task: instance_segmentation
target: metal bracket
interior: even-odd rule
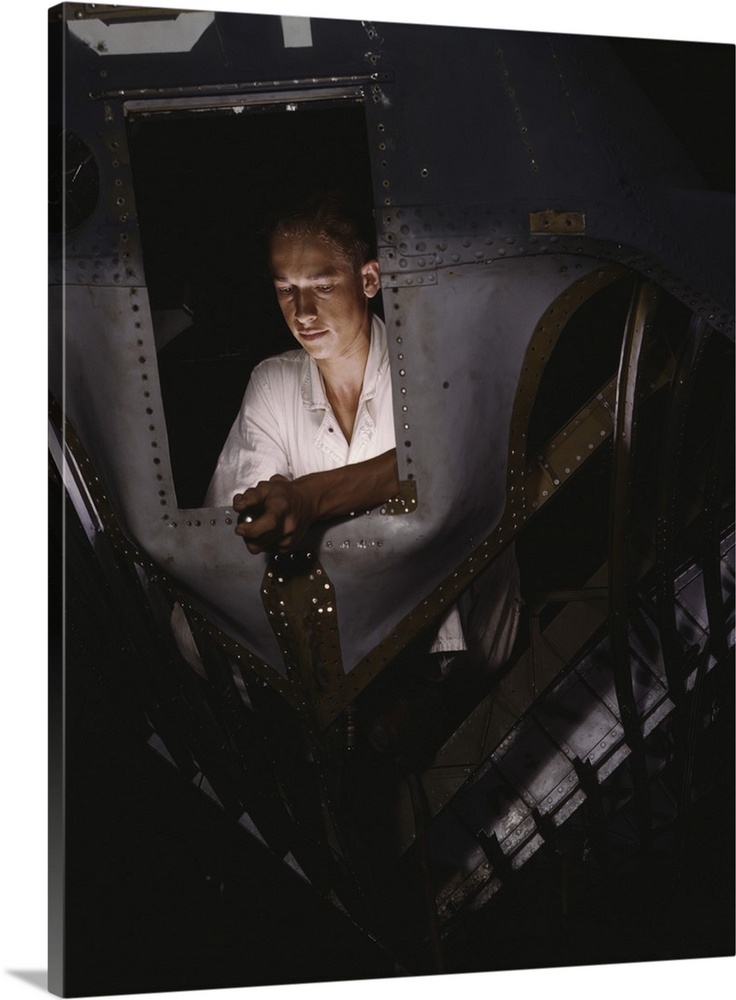
[[[546,210],[545,211],[533,212],[529,213],[529,233],[534,234],[585,234],[586,221],[584,212],[577,212]]]

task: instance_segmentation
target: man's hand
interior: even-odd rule
[[[369,509],[397,495],[399,487],[396,453],[392,450],[372,459],[332,470],[309,474],[294,480],[277,475],[233,497],[233,509],[240,514],[245,512],[250,516],[239,521],[236,531],[244,540],[249,551],[255,554],[266,551],[282,554],[290,552],[301,540],[314,522]]]
[[[255,554],[265,551],[272,551],[281,554],[291,551],[305,535],[308,529],[317,517],[317,511],[313,494],[305,480],[291,480],[276,474],[270,480],[260,482],[254,487],[234,496],[233,507],[237,513],[254,512],[247,518],[239,522],[235,532],[244,539],[249,552]]]

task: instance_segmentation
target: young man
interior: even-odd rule
[[[399,486],[395,449],[389,364],[383,322],[369,311],[370,300],[380,291],[379,267],[366,240],[335,197],[312,202],[275,222],[269,238],[269,261],[277,298],[287,325],[301,348],[264,361],[254,369],[239,413],[221,454],[204,504],[230,506],[239,512],[256,512],[236,528],[252,553],[268,550],[283,553],[293,549],[313,522],[370,508],[398,494]]]

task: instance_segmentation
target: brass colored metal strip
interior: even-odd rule
[[[586,226],[585,213],[573,211],[566,212],[551,210],[532,212],[529,216],[529,230],[531,234],[584,234]]]
[[[316,701],[332,690],[344,680],[338,626],[337,604],[334,587],[316,556],[311,551],[271,557],[261,590],[263,603],[284,657],[290,682],[294,682],[305,694],[309,703]]]

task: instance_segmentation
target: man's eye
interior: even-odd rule
[[[279,296],[286,296],[290,295],[292,290],[291,287],[280,287],[276,289]]]
[[[330,292],[334,287],[334,285],[321,285],[323,286],[318,286],[318,290],[321,292]]]

